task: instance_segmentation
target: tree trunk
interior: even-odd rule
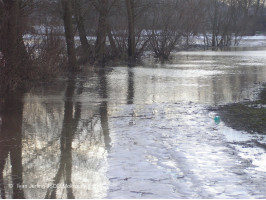
[[[134,0],[126,0],[127,13],[128,17],[128,51],[128,57],[130,61],[134,61],[136,57],[136,50],[135,33],[135,24],[134,7]]]
[[[0,41],[1,45],[0,47],[2,52],[4,56],[6,68],[1,72],[3,76],[7,78],[6,82],[7,89],[11,89],[19,84],[20,84],[21,80],[27,78],[27,71],[30,64],[29,60],[30,60],[29,56],[26,49],[23,39],[23,28],[26,24],[24,22],[22,15],[22,11],[20,5],[20,0],[5,0],[1,2],[1,32]]]
[[[107,0],[102,0],[101,3],[101,8],[99,11],[99,19],[98,23],[97,36],[96,43],[95,47],[96,61],[102,64],[104,63],[105,57],[105,50],[107,31],[107,22],[106,24],[107,16]]]
[[[72,22],[72,7],[71,0],[61,0],[62,5],[63,9],[63,16],[65,32],[65,36],[67,48],[69,70],[74,71],[77,69],[77,64],[76,55],[74,38]]]
[[[110,26],[108,24],[107,27],[107,33],[109,41],[111,46],[112,52],[112,56],[118,57],[119,55],[119,50],[118,50],[113,37]]]
[[[212,47],[215,47],[217,44],[216,39],[216,35],[217,27],[218,9],[217,5],[218,6],[217,0],[214,0],[214,13],[212,25],[212,30],[213,28],[212,33]]]
[[[80,0],[75,0],[75,9],[74,9],[76,21],[77,21],[77,27],[79,34],[79,36],[83,53],[83,55],[82,56],[85,62],[89,60],[92,56],[92,53],[91,48],[89,44],[86,36],[87,36],[84,24],[84,19],[82,15],[81,10]]]
[[[5,21],[3,27],[3,31],[1,40],[2,42],[3,53],[5,57],[6,63],[6,64],[9,68],[14,69],[16,70],[17,66],[16,59],[17,61],[18,53],[17,43],[18,41],[18,28],[19,8],[18,1],[14,1],[13,0],[9,1],[5,1],[4,6],[5,4],[5,16],[4,14]]]

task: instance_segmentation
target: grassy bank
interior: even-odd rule
[[[220,115],[222,120],[226,125],[238,130],[246,131],[252,133],[266,134],[266,85],[265,83],[257,101],[253,101],[238,103],[231,104],[219,107],[218,110],[219,115]]]

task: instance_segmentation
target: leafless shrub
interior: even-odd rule
[[[183,34],[182,31],[180,21],[181,23],[182,12],[178,12],[177,7],[178,9],[178,1],[170,3],[161,3],[153,7],[153,11],[151,13],[153,19],[152,23],[146,31],[147,36],[149,40],[149,45],[151,49],[154,53],[156,57],[162,60],[169,59],[170,53],[174,50],[180,39]]]
[[[66,55],[64,39],[61,35],[61,31],[54,27],[46,27],[45,32],[41,34],[38,33],[31,35],[25,39],[26,47],[27,45],[27,50],[30,56],[32,61],[32,65],[31,69],[28,73],[30,72],[29,79],[44,79],[49,77],[53,77],[58,74],[58,72],[62,71],[64,64],[66,64]]]

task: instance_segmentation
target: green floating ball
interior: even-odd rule
[[[219,124],[221,120],[220,117],[221,116],[215,116],[214,120],[217,125]]]

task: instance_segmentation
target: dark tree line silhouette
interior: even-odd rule
[[[162,59],[168,59],[171,53],[175,50],[188,47],[192,44],[194,36],[203,36],[205,46],[219,47],[237,45],[244,34],[254,35],[258,31],[265,31],[266,27],[264,5],[266,0],[154,0],[150,1],[142,0],[56,0],[52,1],[46,0],[0,0],[0,42],[1,60],[0,71],[1,77],[0,86],[4,91],[21,86],[24,81],[36,78],[46,78],[54,75],[61,70],[76,71],[80,69],[79,64],[89,63],[96,66],[103,66],[110,60],[124,60],[133,63],[142,56],[145,51],[152,51],[155,57]]]

